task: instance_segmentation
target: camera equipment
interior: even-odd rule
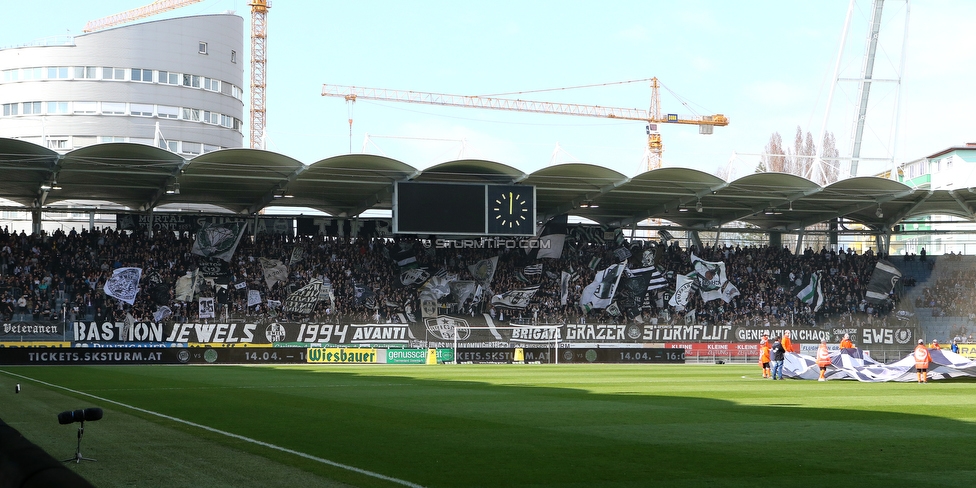
[[[103,411],[101,408],[93,407],[91,408],[65,411],[58,414],[58,422],[63,425],[79,422],[80,424],[77,435],[77,445],[75,457],[64,460],[64,462],[74,461],[79,464],[82,460],[93,461],[97,460],[85,457],[81,454],[80,446],[84,432],[84,421],[96,421],[103,418]]]

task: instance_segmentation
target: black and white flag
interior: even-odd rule
[[[894,289],[902,274],[893,264],[885,260],[879,260],[876,265],[871,278],[867,286],[866,295],[865,295],[868,302],[876,304],[880,303],[887,299],[889,295]]]
[[[526,276],[532,276],[541,275],[543,270],[543,266],[540,262],[539,264],[533,264],[535,265],[526,266],[523,271]]]
[[[272,289],[277,282],[287,282],[288,271],[287,267],[282,261],[275,259],[268,259],[261,257],[259,260],[268,289]]]
[[[248,290],[248,300],[247,307],[249,308],[253,306],[260,305],[262,302],[262,298],[259,290]]]
[[[511,290],[498,295],[494,295],[491,300],[491,304],[496,307],[512,308],[517,309],[525,309],[540,287],[540,285],[537,285],[528,287]]]
[[[310,314],[318,301],[323,282],[317,279],[312,279],[307,285],[292,293],[287,298],[285,304],[285,309],[289,312],[301,314]]]
[[[247,221],[232,221],[221,223],[204,223],[198,233],[191,249],[192,254],[208,257],[214,257],[229,262],[233,255],[245,231],[247,225]]]
[[[199,297],[199,319],[211,318],[215,318],[215,301],[213,297]]]
[[[567,305],[568,301],[569,287],[570,282],[573,275],[570,273],[562,270],[560,280],[560,304],[563,306]]]
[[[158,323],[173,315],[171,308],[167,306],[161,306],[154,312],[153,317],[155,322]]]
[[[482,260],[475,264],[468,266],[469,270],[474,279],[479,283],[485,285],[490,285],[493,279],[497,265],[498,257],[494,255],[494,257]]]
[[[297,246],[293,249],[289,264],[288,262],[289,266],[293,265],[300,262],[304,260],[307,254],[305,248],[301,246]]]
[[[539,239],[539,249],[536,258],[539,259],[547,258],[556,259],[560,258],[565,244],[567,227],[568,215],[564,214],[553,218],[544,226]]]
[[[824,303],[824,296],[822,292],[821,277],[821,272],[816,270],[810,277],[808,284],[795,295],[803,302],[812,307],[813,311],[818,311]]]
[[[139,291],[139,284],[142,274],[142,269],[133,267],[125,267],[115,269],[112,276],[106,282],[104,286],[104,292],[109,296],[129,304],[133,306],[136,296]]]
[[[605,308],[610,305],[613,300],[619,281],[625,268],[625,264],[616,264],[597,272],[593,282],[583,288],[580,305],[585,310]]]

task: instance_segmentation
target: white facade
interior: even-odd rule
[[[0,49],[0,137],[21,139],[63,152],[98,143],[125,142],[156,144],[188,158],[217,149],[243,147],[244,24],[240,15],[220,14],[176,18],[130,25],[77,36],[65,44]]]

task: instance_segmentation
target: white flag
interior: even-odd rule
[[[136,296],[139,291],[139,283],[142,273],[142,269],[133,267],[125,267],[115,269],[112,276],[106,282],[104,286],[104,291],[107,295],[129,304],[133,306]]]
[[[257,290],[248,290],[248,302],[247,307],[251,307],[256,305],[260,305],[262,302],[262,298],[260,292]]]

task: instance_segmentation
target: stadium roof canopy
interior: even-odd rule
[[[189,160],[162,149],[139,144],[121,143],[97,144],[61,154],[29,142],[0,138],[0,196],[29,208],[47,208],[58,202],[111,201],[133,211],[148,211],[167,204],[213,205],[235,214],[252,215],[269,206],[318,209],[336,217],[354,217],[369,209],[390,209],[396,181],[523,184],[536,186],[537,210],[540,221],[566,212],[611,226],[627,226],[649,219],[663,219],[689,229],[711,230],[738,220],[768,231],[794,231],[841,216],[880,230],[917,215],[946,214],[973,221],[976,207],[976,189],[940,190],[916,189],[892,180],[873,177],[854,177],[823,187],[802,177],[779,173],[755,173],[729,182],[697,170],[667,167],[629,177],[604,167],[577,163],[556,165],[527,174],[508,165],[484,160],[458,160],[420,170],[394,159],[374,155],[354,154],[331,157],[309,165],[275,152],[249,149],[230,149],[210,152]]]

